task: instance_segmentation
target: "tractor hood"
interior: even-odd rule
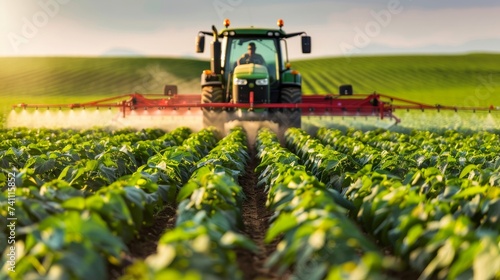
[[[236,67],[234,71],[234,78],[243,79],[263,79],[268,78],[268,71],[266,67],[262,65],[256,64],[244,64]]]

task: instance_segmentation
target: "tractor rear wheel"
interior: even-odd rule
[[[222,131],[220,126],[222,121],[222,128],[224,122],[220,119],[223,116],[221,108],[203,108],[203,127],[208,127],[213,126]],[[219,86],[203,86],[202,89],[201,103],[220,103],[224,102],[223,95],[223,89]]]
[[[289,127],[296,127],[301,128],[301,110],[297,108],[292,108],[288,109],[284,108],[286,109],[282,109],[282,115],[279,119],[278,122],[284,131]],[[281,89],[281,103],[289,103],[294,104],[302,102],[302,93],[300,88],[296,87],[290,87]]]

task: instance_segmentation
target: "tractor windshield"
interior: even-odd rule
[[[226,79],[227,78],[227,74],[233,72],[235,67],[240,64],[252,63],[261,64],[267,67],[271,84],[277,80],[279,69],[279,61],[277,49],[277,41],[272,38],[229,38],[226,42],[227,46],[223,47],[227,52],[222,56]]]

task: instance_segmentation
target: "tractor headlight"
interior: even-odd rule
[[[256,85],[261,86],[269,85],[267,84],[269,83],[267,78],[265,79],[257,79],[256,81]]]
[[[240,79],[236,78],[234,81],[235,84],[238,85],[247,85],[247,80],[245,79]]]

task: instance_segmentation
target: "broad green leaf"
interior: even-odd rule
[[[473,187],[469,187],[465,189],[462,189],[453,196],[453,199],[458,200],[459,200],[470,197],[475,196],[479,194],[485,194],[489,187],[490,186],[483,186],[485,187],[479,186],[475,186]]]
[[[451,279],[473,279],[473,264],[476,257],[480,249],[481,251],[480,244],[477,242],[471,244],[460,253],[457,258],[450,267],[448,277]]]
[[[177,200],[178,204],[179,202],[184,200],[191,196],[194,191],[200,187],[199,183],[192,181],[190,181],[181,188],[177,196]]]
[[[106,181],[107,183],[111,183],[115,181],[117,178],[117,168],[115,167],[109,167],[103,164],[100,164],[99,166],[99,170],[103,177]]]
[[[459,178],[463,178],[469,175],[470,172],[477,169],[478,168],[477,165],[473,164],[470,164],[468,165],[462,169],[461,174],[460,172]]]
[[[144,191],[138,188],[129,186],[124,188],[125,192],[125,198],[139,208],[137,211],[142,211],[144,208],[145,203],[146,205],[146,199]]]
[[[68,199],[61,204],[62,207],[68,210],[73,210],[82,211],[84,210],[86,206],[86,202],[85,198],[81,197],[73,197]]]
[[[159,197],[161,197],[162,201],[166,202],[167,203],[174,203],[176,199],[177,188],[174,186],[169,185],[165,185],[161,184],[163,185],[158,185],[158,188],[156,192],[158,193]]]
[[[223,235],[220,241],[222,245],[232,249],[239,248],[243,248],[251,251],[255,253],[257,252],[259,248],[258,247],[253,241],[243,235],[236,233],[232,231],[226,231]]]
[[[275,238],[281,234],[285,233],[298,225],[297,220],[297,218],[291,214],[290,214],[285,213],[280,215],[276,221],[271,225],[266,234],[265,241],[265,242],[269,243],[273,241]]]
[[[421,275],[426,278],[429,278],[435,273],[441,269],[449,267],[456,255],[456,251],[454,247],[451,238],[444,242],[443,246],[437,250],[437,253],[433,260],[429,263]]]
[[[107,270],[105,265],[105,261],[99,253],[92,248],[87,247],[82,243],[70,243],[68,249],[61,252],[61,259],[57,262],[67,269],[74,275],[79,279],[102,279],[106,278]]]

